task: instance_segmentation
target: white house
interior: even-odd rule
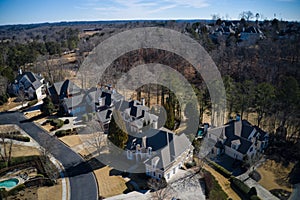
[[[143,163],[145,165],[146,175],[159,179],[164,177],[168,182],[171,178],[184,164],[193,160],[193,147],[191,143],[185,134],[177,135],[170,131],[164,128],[160,129],[150,129],[144,132],[140,133],[138,137],[130,137],[127,146],[127,159],[132,160]]]
[[[19,70],[19,74],[18,75],[12,84],[10,84],[10,85],[9,93],[11,93],[15,95],[19,95],[21,93],[19,92],[24,92],[25,97],[26,97],[31,100],[32,99],[38,99],[38,100],[42,99],[42,95],[44,94],[44,79],[40,74],[38,75],[34,73],[30,72],[24,72],[23,74],[22,70]]]

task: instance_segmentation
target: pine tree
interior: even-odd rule
[[[111,121],[109,125],[108,139],[116,146],[122,149],[124,149],[126,142],[127,144],[128,139],[128,135],[127,133],[125,124],[119,111],[114,111]]]

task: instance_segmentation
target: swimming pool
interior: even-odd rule
[[[7,188],[11,188],[15,186],[19,183],[19,180],[15,178],[10,178],[12,179],[8,179],[0,182],[0,188],[4,188],[3,187]]]

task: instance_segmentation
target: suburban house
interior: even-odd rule
[[[171,178],[184,164],[193,160],[193,147],[191,143],[184,133],[177,135],[165,128],[159,129],[150,129],[144,132],[139,133],[138,137],[130,136],[127,145],[127,159],[142,163],[145,167],[146,171],[146,175],[159,179],[164,177],[168,182]]]
[[[150,128],[158,129],[158,116],[154,115],[149,112],[149,107],[145,106],[145,101],[143,98],[141,102],[140,102],[136,100],[132,100],[128,101],[124,100],[120,101],[115,104],[115,108],[120,111],[125,123],[127,130],[131,132],[132,133],[138,133],[146,130]]]
[[[55,104],[59,104],[66,114],[73,115],[80,113],[86,112],[86,108],[82,103],[83,99],[85,96],[84,90],[83,90],[71,81],[67,79],[67,80],[59,82],[54,83],[52,86],[48,87],[48,93]]]
[[[44,93],[44,78],[39,73],[39,75],[32,72],[24,72],[24,74],[20,68],[18,75],[12,84],[10,84],[8,92],[12,94],[17,96],[21,94],[22,91],[24,93],[24,97],[30,99],[28,100],[36,99],[41,100]]]
[[[87,102],[96,113],[97,118],[98,120],[101,124],[105,131],[108,130],[108,126],[111,120],[112,113],[114,109],[116,104],[121,101],[125,98],[110,86],[112,85],[107,85],[107,86],[99,88],[91,88],[89,92],[88,90]]]
[[[157,128],[158,116],[154,115],[149,112],[149,108],[145,105],[145,101],[140,102],[136,100],[132,100],[128,101],[110,85],[106,85],[105,87],[97,88],[91,88],[87,93],[88,95],[84,98],[87,105],[90,105],[91,109],[90,108],[89,112],[95,112],[98,120],[104,128],[104,130],[107,130],[111,119],[112,113],[114,109],[118,110],[121,114],[126,126],[127,130],[133,133],[138,133],[150,128]]]
[[[64,99],[79,95],[82,93],[82,89],[80,88],[75,84],[71,81],[67,79],[67,80],[54,83],[53,85],[47,88],[49,94],[53,102],[57,104],[64,100]]]
[[[235,159],[242,160],[246,157],[251,160],[258,153],[264,151],[268,144],[268,138],[269,138],[268,134],[256,126],[252,126],[247,120],[241,120],[238,118],[235,120],[233,120],[223,126],[215,128],[209,129],[207,134],[208,140],[213,141],[215,145],[214,146],[210,154],[217,156],[223,154],[225,154]]]

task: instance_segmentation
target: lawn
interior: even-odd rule
[[[38,192],[37,190],[38,195],[38,199],[41,200],[49,200],[58,199],[62,199],[62,186],[61,179],[59,179],[58,181],[57,179],[57,184],[53,186],[49,187],[42,187],[38,188]]]
[[[127,189],[126,182],[121,176],[114,175],[110,175],[110,171],[113,169],[111,167],[105,166],[105,167],[98,169],[94,171],[98,184],[99,195],[100,195],[104,197],[109,197],[121,194]]]
[[[15,144],[13,144],[12,147],[12,157],[18,157],[27,156],[40,155],[40,153],[39,149],[35,148],[35,147],[19,145]],[[7,151],[9,145],[7,145]]]
[[[294,165],[295,164],[291,163],[290,162],[288,166],[284,166],[282,163],[278,163],[272,160],[268,160],[256,170],[260,174],[261,178],[259,182],[263,187],[269,190],[276,189],[282,189],[291,192],[291,187],[289,183],[288,182],[288,176],[292,169]]]
[[[67,136],[61,137],[59,139],[64,143],[70,147],[72,148],[72,147],[82,144],[82,142],[79,135],[71,135]]]
[[[16,97],[12,97],[14,98],[9,98],[7,103],[3,104],[5,105],[0,106],[0,112],[8,111],[9,110],[17,106],[21,105],[21,102],[14,102],[16,99]]]

